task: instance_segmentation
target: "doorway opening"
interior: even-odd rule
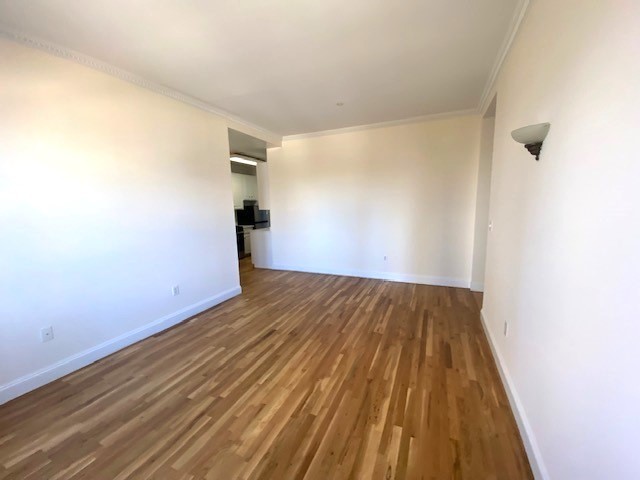
[[[236,130],[229,129],[230,164],[232,183],[235,230],[240,276],[242,285],[244,275],[254,268],[254,255],[258,258],[264,249],[262,233],[270,229],[270,212],[268,208],[268,184],[266,164],[267,157],[266,148],[266,142]]]
[[[474,242],[471,282],[471,290],[478,293],[477,298],[482,308],[482,294],[484,290],[486,258],[488,234],[490,229],[490,199],[494,136],[497,99],[495,95],[482,119],[477,189]]]

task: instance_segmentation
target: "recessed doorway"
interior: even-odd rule
[[[490,226],[490,201],[491,179],[496,108],[497,100],[494,96],[482,119],[477,188],[474,244],[471,282],[471,290],[477,293],[478,302],[482,307],[482,295],[484,288],[487,243]]]
[[[267,155],[266,150],[267,145],[264,141],[235,130],[229,128],[230,164],[231,172],[236,239],[240,273],[242,282],[242,273],[253,269],[252,253],[255,245],[261,241],[261,236],[252,232],[270,228],[270,213],[268,209],[263,207],[265,200],[264,191],[266,187],[264,180],[260,186],[260,175],[266,172],[265,168]]]

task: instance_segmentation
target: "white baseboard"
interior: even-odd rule
[[[380,272],[364,270],[357,270],[347,269],[298,266],[280,265],[270,265],[269,269],[335,275],[386,280],[397,282],[461,288],[469,288],[470,283],[469,280],[455,278],[431,276],[385,272]]]
[[[544,463],[534,434],[519,396],[516,390],[506,365],[497,347],[497,345],[485,319],[484,310],[480,312],[482,324],[495,360],[513,412],[533,471],[534,477],[539,480],[549,480],[549,476]]]
[[[484,284],[480,282],[473,282],[473,280],[470,284],[470,290],[476,292],[484,292]]]
[[[241,293],[241,287],[238,286],[186,307],[178,311],[160,318],[152,322],[88,349],[68,357],[48,366],[0,386],[0,405],[26,393],[82,368],[128,346],[173,326],[191,317],[223,302]]]

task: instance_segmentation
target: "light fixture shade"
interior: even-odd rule
[[[515,141],[525,145],[530,144],[538,144],[543,142],[549,131],[550,127],[550,123],[541,123],[522,127],[511,132],[512,137]]]
[[[232,162],[255,166],[257,165],[257,161],[251,160],[236,156],[234,156],[230,158]]]

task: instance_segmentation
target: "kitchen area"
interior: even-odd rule
[[[262,264],[265,253],[265,241],[270,228],[270,212],[267,208],[261,207],[261,204],[268,207],[268,182],[266,158],[266,142],[229,128],[230,162],[235,222],[235,231],[239,262],[247,264],[248,256],[255,266],[257,256],[258,264]]]

